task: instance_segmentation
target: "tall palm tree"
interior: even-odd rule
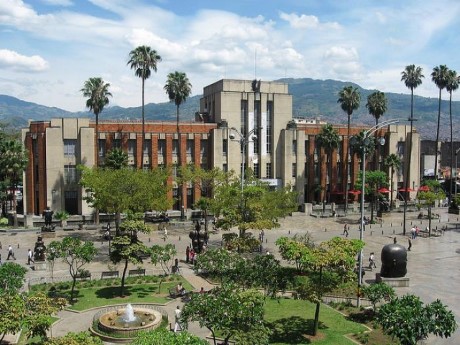
[[[321,131],[316,138],[317,141],[320,147],[323,147],[326,151],[327,157],[329,164],[328,172],[329,182],[329,188],[327,196],[327,201],[330,202],[330,197],[332,189],[332,160],[333,162],[332,156],[334,149],[337,149],[340,141],[340,138],[338,133],[331,124],[327,124],[322,127]]]
[[[367,101],[366,107],[371,115],[375,118],[375,124],[377,128],[378,122],[380,118],[387,110],[387,101],[386,97],[384,93],[380,91],[376,91],[368,96]],[[375,158],[374,169],[377,170],[379,169],[379,150],[378,147],[375,151]],[[375,130],[375,140],[377,141],[378,132]]]
[[[130,68],[135,70],[135,75],[142,79],[142,144],[141,143],[142,150],[144,150],[145,130],[145,117],[144,106],[145,80],[151,76],[151,71],[157,71],[157,66],[158,62],[161,62],[161,56],[154,50],[150,47],[143,45],[136,48],[129,53],[129,60],[126,64],[130,65]]]
[[[422,79],[424,76],[422,73],[422,68],[413,64],[412,65],[408,65],[402,73],[401,81],[404,81],[405,85],[411,90],[411,111],[409,121],[410,121],[410,125],[409,142],[408,151],[405,155],[406,165],[405,171],[404,186],[405,193],[404,204],[403,236],[406,232],[406,221],[407,205],[410,172],[410,166],[412,146],[412,141],[413,123],[414,119],[413,115],[414,103],[414,89],[422,84]]]
[[[453,132],[452,109],[452,93],[457,90],[459,86],[460,78],[455,70],[449,70],[448,77],[448,81],[446,85],[446,89],[449,93],[449,106],[450,128],[450,137],[451,169],[450,174],[451,178],[449,198],[449,206],[451,205],[453,189],[453,183],[456,183],[456,178],[454,179],[453,171],[454,157]],[[457,171],[457,167],[455,167],[455,171]]]
[[[349,164],[349,148],[351,116],[354,110],[359,109],[360,101],[361,97],[357,87],[349,86],[345,86],[339,93],[339,98],[337,102],[341,104],[341,109],[346,112],[348,116],[347,127],[347,145],[345,152],[346,152],[345,167],[345,213],[347,213],[348,205],[348,186]]]
[[[190,95],[192,86],[186,74],[187,73],[175,71],[168,74],[166,83],[164,89],[168,95],[170,101],[175,103],[176,107],[176,128],[178,136],[178,167],[182,166],[181,155],[181,142],[179,124],[179,113],[180,105],[185,102]],[[179,198],[179,206],[182,210],[183,205],[182,200],[182,187],[181,185],[178,192]]]
[[[90,109],[95,115],[96,119],[96,128],[95,132],[96,136],[96,160],[95,164],[97,168],[99,164],[99,131],[98,127],[99,123],[99,115],[107,104],[109,103],[109,97],[113,96],[109,91],[110,84],[104,82],[102,78],[98,77],[93,77],[84,82],[84,86],[81,90],[84,97],[89,97],[86,101],[86,107]]]
[[[431,74],[432,80],[436,85],[439,89],[438,115],[437,122],[436,140],[435,157],[435,166],[434,171],[436,180],[438,176],[438,154],[439,132],[440,127],[441,105],[441,95],[442,89],[446,88],[448,81],[449,70],[446,65],[441,65],[433,68],[433,72]]]
[[[400,169],[401,164],[401,160],[398,155],[397,155],[393,153],[386,157],[384,162],[385,166],[391,169],[390,190],[390,199],[391,197],[390,204],[391,209],[393,207],[393,203],[394,183],[394,173]]]

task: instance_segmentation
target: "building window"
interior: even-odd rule
[[[37,160],[39,156],[38,149],[38,141],[35,139],[33,139],[32,142],[32,148],[35,161],[36,160]]]
[[[253,136],[252,140],[253,142],[254,148],[253,152],[254,154],[258,154],[259,152],[259,143],[258,136]]]
[[[175,178],[177,178],[178,174],[178,167],[176,164],[172,166],[172,176]]]
[[[223,172],[228,172],[228,164],[223,164],[223,169],[222,167]]]
[[[186,152],[187,156],[191,157],[192,155],[193,157],[194,140],[190,139],[187,139],[186,144]]]
[[[165,139],[161,139],[159,140],[158,141],[158,156],[164,156],[166,152],[166,141]]]
[[[112,143],[112,149],[121,149],[121,139],[114,139]]]
[[[307,140],[305,140],[304,145],[304,149],[306,158],[308,159],[309,151],[309,141]]]
[[[244,135],[246,132],[246,126],[248,114],[248,104],[247,100],[242,100],[241,102],[241,106],[240,123],[241,121],[240,132]]]
[[[265,172],[266,178],[271,179],[273,175],[272,174],[272,164],[270,163],[266,163],[266,170]]]
[[[266,129],[266,150],[268,154],[273,152],[272,151],[272,129],[273,109],[273,101],[268,101],[267,104],[267,108]]]
[[[106,153],[106,146],[105,148],[106,140],[104,139],[99,139],[98,142],[98,153],[99,157],[105,157]]]
[[[399,156],[403,156],[405,152],[405,142],[403,141],[399,141],[397,144],[397,151]]]
[[[179,152],[179,140],[177,139],[173,139],[172,144],[172,154],[173,156],[177,156]]]
[[[200,143],[200,154],[201,158],[207,157],[208,155],[208,141],[206,140],[201,140]]]
[[[129,140],[128,141],[128,150],[127,155],[128,153],[128,158],[134,158],[136,154],[136,141],[131,139]]]
[[[292,163],[292,177],[296,177],[297,175],[297,165],[296,163]]]
[[[223,146],[223,155],[226,156],[227,156],[228,152],[228,141],[227,139],[223,139],[222,148]]]
[[[76,166],[74,165],[64,165],[64,179],[66,184],[72,184],[77,182],[77,175]]]
[[[256,178],[260,178],[260,172],[259,165],[258,163],[254,163],[254,177]]]
[[[76,155],[76,148],[77,140],[73,139],[64,139],[64,156],[67,157],[75,157]]]
[[[144,144],[143,155],[149,157],[150,157],[152,143],[151,139],[146,139],[144,140]]]
[[[292,143],[292,154],[295,155],[297,154],[297,140],[293,140]]]

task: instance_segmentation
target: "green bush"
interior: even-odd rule
[[[0,219],[0,226],[7,226],[8,224],[8,219],[4,217],[3,217],[1,218]]]

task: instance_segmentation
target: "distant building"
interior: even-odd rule
[[[360,168],[360,157],[351,154],[349,161],[349,177],[345,176],[346,149],[348,144],[347,127],[343,125],[334,125],[341,139],[339,147],[333,154],[332,169],[332,181],[328,181],[325,152],[315,140],[325,122],[318,119],[298,119],[292,117],[292,99],[286,83],[224,79],[205,87],[194,122],[179,122],[179,132],[175,122],[146,121],[144,150],[141,146],[142,125],[140,121],[128,121],[108,120],[99,121],[99,138],[95,138],[95,123],[92,119],[72,118],[59,118],[46,121],[33,121],[22,132],[24,143],[29,153],[29,164],[24,179],[24,213],[39,214],[48,206],[56,210],[65,210],[72,214],[86,214],[93,212],[83,199],[85,193],[78,184],[77,164],[93,166],[98,154],[101,166],[108,151],[115,147],[121,148],[128,153],[129,165],[138,168],[150,169],[160,166],[174,166],[179,162],[178,155],[180,151],[182,164],[192,163],[203,168],[217,167],[225,171],[234,170],[240,175],[244,158],[245,168],[251,168],[256,176],[266,181],[275,188],[290,185],[298,194],[299,206],[309,202],[323,202],[328,194],[333,202],[343,202],[345,187],[348,182],[351,200],[356,200],[355,184]],[[403,185],[404,172],[407,168],[405,159],[408,146],[406,142],[410,126],[391,125],[378,130],[377,135],[385,138],[385,144],[380,149],[378,167],[383,170],[389,170],[381,163],[388,154],[395,153],[402,159],[403,165],[392,183],[395,199]],[[183,185],[181,191],[171,179],[173,190],[169,196],[176,200],[174,209],[189,208],[201,197],[199,187]],[[420,181],[420,136],[414,130],[410,176],[410,187],[415,190]],[[352,126],[351,135],[358,134],[364,127]],[[372,156],[367,161],[368,169],[375,167]],[[179,205],[180,198],[184,205]]]

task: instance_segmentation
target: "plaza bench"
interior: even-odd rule
[[[101,273],[101,279],[110,278],[118,278],[119,276],[119,271],[105,271]]]

